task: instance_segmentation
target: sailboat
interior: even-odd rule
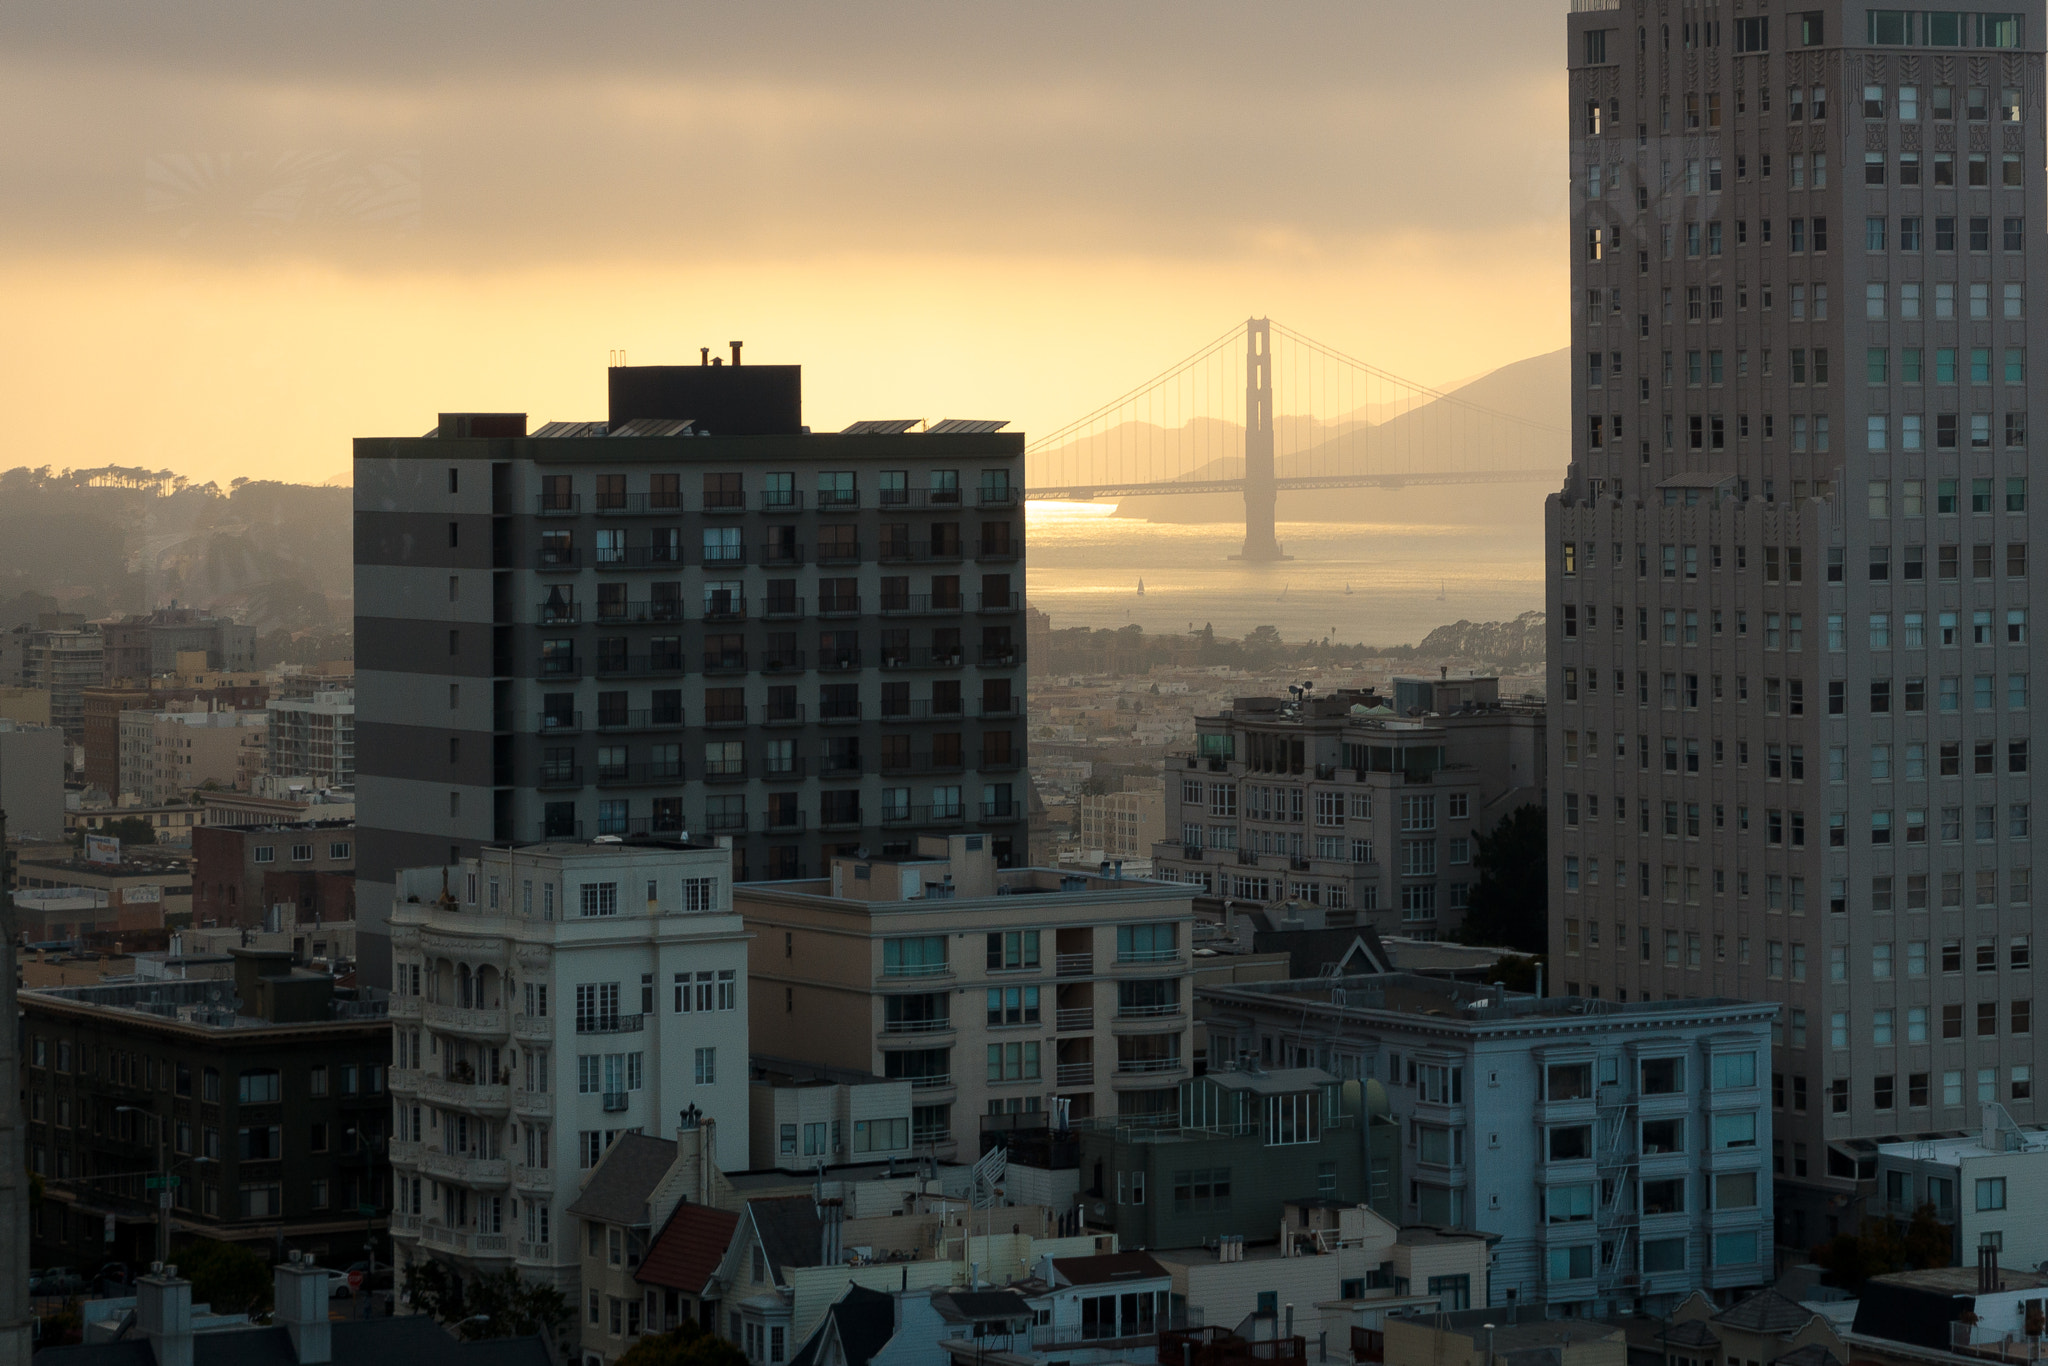
[[[1353,594],[1353,589],[1351,583],[1347,580],[1344,590],[1344,594],[1348,596]]]
[[[1445,601],[1445,593],[1444,591],[1445,581],[1440,580],[1440,589],[1438,597],[1439,602]]]
[[[1283,591],[1275,601],[1284,601],[1292,584],[1283,585]]]
[[[1145,595],[1145,588],[1142,576],[1138,581],[1136,591],[1137,595],[1141,596]]]

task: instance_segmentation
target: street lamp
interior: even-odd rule
[[[1493,1366],[1494,1355],[1493,1350],[1493,1336],[1496,1325],[1489,1322],[1482,1325],[1486,1333],[1486,1342],[1484,1366]]]

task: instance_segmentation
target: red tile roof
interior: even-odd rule
[[[697,1203],[679,1203],[653,1241],[634,1277],[637,1281],[700,1296],[725,1255],[740,1217],[736,1213]]]

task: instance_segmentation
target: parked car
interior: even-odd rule
[[[69,1296],[81,1294],[88,1288],[85,1278],[64,1267],[52,1267],[30,1278],[29,1293],[33,1296]]]
[[[330,1299],[346,1296],[352,1293],[347,1274],[344,1272],[328,1268],[323,1268],[328,1278],[328,1295]]]
[[[347,1268],[348,1273],[361,1273],[365,1278],[365,1290],[388,1290],[394,1287],[394,1269],[389,1262],[378,1262],[373,1271],[370,1263],[366,1261],[356,1261]]]

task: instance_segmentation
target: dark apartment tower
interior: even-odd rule
[[[1548,501],[1552,974],[1559,990],[1614,1000],[1729,995],[1780,1003],[1770,1087],[1779,1242],[1804,1246],[1855,1224],[1857,1183],[1874,1175],[1874,1139],[1978,1130],[1995,1104],[2023,1124],[2040,1120],[2030,1019],[2043,985],[2032,951],[2031,546],[2042,505],[2030,500],[2027,358],[2044,313],[2042,4],[1998,12],[1880,9],[1837,3],[1781,9],[1574,1],[1568,20],[1575,452],[1564,488]]]
[[[486,843],[688,834],[730,839],[738,879],[820,876],[830,853],[909,851],[919,831],[984,830],[1004,862],[1025,854],[1022,436],[987,422],[863,422],[842,433],[814,435],[801,425],[799,367],[741,365],[737,343],[729,364],[611,369],[608,421],[550,423],[529,433],[523,414],[445,414],[429,436],[356,441],[358,900],[365,970],[381,983],[389,957],[384,925],[394,869],[447,862]]]

